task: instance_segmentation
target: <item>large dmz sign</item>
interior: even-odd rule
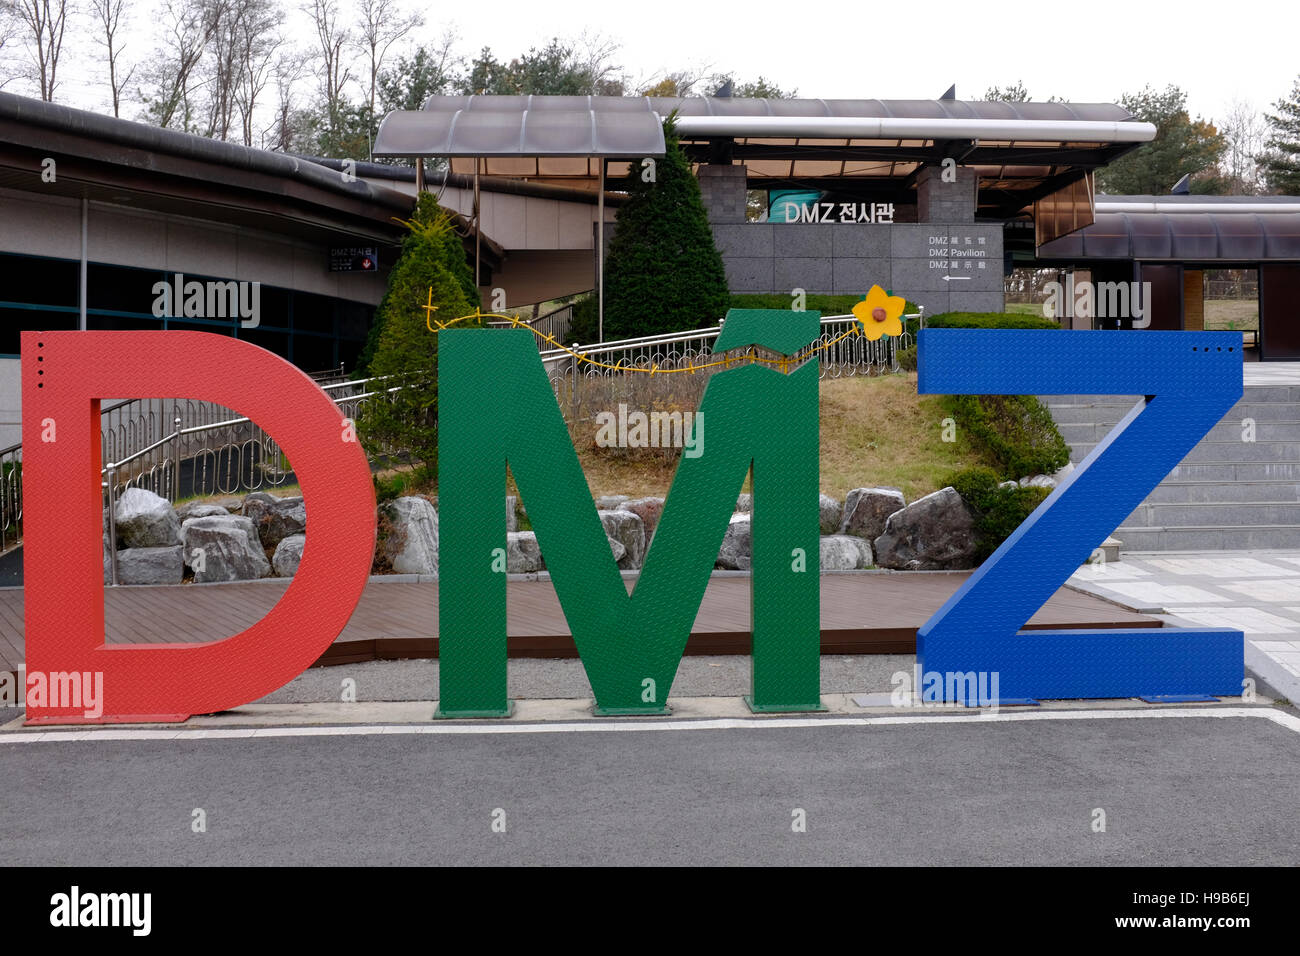
[[[204,332],[22,332],[26,617],[27,721],[38,723],[173,721],[241,706],[280,687],[315,662],[345,626],[367,582],[375,539],[375,504],[369,468],[349,421],[303,372],[249,343]],[[788,371],[755,363],[714,373],[700,403],[710,422],[709,454],[681,459],[644,569],[631,596],[623,584],[533,339],[527,330],[447,329],[440,343],[440,717],[508,716],[504,515],[497,494],[509,466],[524,499],[601,714],[661,714],[739,490],[753,469],[752,674],[749,703],[758,712],[819,710],[818,368],[814,360]],[[920,672],[998,674],[1002,700],[1240,693],[1243,670],[1243,632],[1218,628],[1025,631],[1021,627],[1242,395],[1241,333],[925,330],[919,335],[919,390],[927,394],[1137,394],[1146,396],[917,633]],[[264,618],[229,639],[203,644],[106,644],[104,624],[100,396],[190,396],[239,410],[271,433],[293,465],[313,521],[301,565],[281,600]],[[818,314],[791,312],[779,323],[730,320],[714,346],[719,351],[754,345],[792,356],[818,335]],[[74,680],[101,688],[95,708],[71,697]]]

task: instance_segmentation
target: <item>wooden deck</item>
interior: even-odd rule
[[[966,573],[869,573],[821,576],[822,652],[827,654],[914,653],[916,629],[965,581]],[[261,582],[105,589],[106,621],[109,642],[163,643],[216,641],[241,631],[263,616],[285,592],[288,580]],[[376,659],[407,659],[437,657],[438,584],[377,580],[370,582],[346,628],[317,664],[337,664]],[[508,586],[509,654],[513,657],[575,657],[576,651],[550,581],[512,581]],[[714,577],[709,584],[687,646],[687,654],[745,654],[749,652],[750,580],[746,577]],[[1063,587],[1028,623],[1029,628],[1102,628],[1161,627],[1161,622]],[[24,660],[23,589],[0,589],[0,670],[19,671]]]

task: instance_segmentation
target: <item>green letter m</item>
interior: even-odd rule
[[[813,359],[789,374],[753,363],[712,375],[699,408],[708,422],[707,454],[681,458],[646,562],[631,596],[627,592],[530,331],[522,330],[443,330],[439,351],[439,477],[440,534],[439,635],[441,717],[506,716],[511,712],[507,691],[507,574],[493,571],[494,549],[505,548],[506,532],[501,500],[507,465],[514,475],[601,714],[661,714],[746,474],[753,470],[752,708],[764,711],[819,710],[818,365]],[[796,324],[806,344],[818,332],[818,313],[785,313],[784,346]],[[659,689],[652,700],[642,699],[647,685]],[[725,338],[737,342],[729,321]]]

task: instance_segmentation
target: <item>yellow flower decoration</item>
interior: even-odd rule
[[[904,297],[888,295],[879,285],[873,285],[863,301],[853,305],[852,312],[862,325],[862,331],[868,340],[875,341],[883,335],[898,336],[903,332],[901,317],[905,309],[906,301]]]

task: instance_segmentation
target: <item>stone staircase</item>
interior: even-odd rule
[[[1300,548],[1300,384],[1247,385],[1242,398],[1113,534],[1122,541],[1124,551],[1172,551]],[[1042,396],[1071,450],[1071,460],[1077,464],[1138,400],[1138,396],[1064,396]],[[1254,441],[1243,441],[1245,419],[1254,419]]]

